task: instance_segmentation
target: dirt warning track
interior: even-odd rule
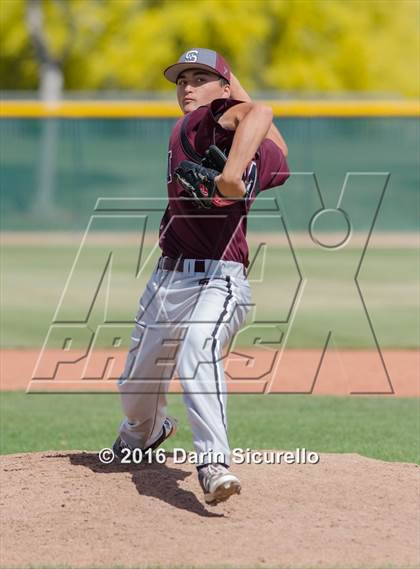
[[[228,391],[243,393],[304,393],[346,395],[354,393],[383,394],[402,396],[420,396],[420,354],[414,350],[386,350],[382,352],[364,350],[326,351],[324,355],[321,350],[287,350],[283,353],[266,350],[247,349],[229,353],[224,362]],[[45,351],[40,358],[40,350],[2,350],[1,355],[1,374],[0,389],[5,390],[52,391],[98,391],[117,392],[117,380],[123,371],[126,354],[124,350],[105,351],[98,350],[88,357],[82,352],[67,352],[64,356],[62,351]],[[180,382],[175,378],[171,383],[170,391],[181,392]]]

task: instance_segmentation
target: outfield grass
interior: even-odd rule
[[[229,435],[232,448],[271,449],[293,450],[299,448],[320,452],[335,453],[358,453],[365,456],[390,461],[419,462],[419,399],[372,396],[355,396],[345,397],[293,395],[230,395],[229,400]],[[96,451],[113,444],[121,416],[119,396],[114,394],[26,394],[19,392],[2,392],[1,397],[1,454],[36,451],[80,449]],[[181,395],[169,396],[169,411],[180,419],[180,427],[176,436],[165,447],[169,452],[174,446],[192,450],[192,439]]]
[[[360,248],[346,249],[335,252],[306,248],[295,251],[304,280],[292,332],[286,346],[294,348],[317,348],[323,346],[329,329],[333,331],[333,338],[337,346],[343,348],[375,348],[374,340],[354,280],[361,253]],[[78,244],[54,246],[54,233],[50,245],[3,245],[2,250],[2,304],[1,341],[3,347],[40,347],[43,343],[69,275],[78,250]],[[69,322],[84,322],[111,250],[113,255],[108,298],[106,292],[108,283],[106,277],[94,304],[89,323],[92,329],[104,321],[105,311],[108,321],[127,322],[130,326],[136,312],[139,298],[152,271],[158,255],[158,251],[147,265],[143,273],[136,276],[138,257],[138,244],[127,245],[87,244],[76,265],[57,320]],[[381,348],[415,348],[419,342],[418,295],[418,254],[416,249],[369,249],[359,273],[359,283],[374,330]],[[299,281],[297,270],[289,249],[272,245],[257,262],[250,279],[255,307],[249,314],[249,323],[254,323],[254,328],[239,335],[238,345],[249,346],[257,336],[266,342],[288,331],[287,319]],[[148,246],[143,253],[144,260],[151,250]]]

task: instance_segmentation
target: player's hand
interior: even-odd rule
[[[231,70],[230,79],[230,96],[232,99],[236,99],[240,101],[249,102],[253,101],[249,95],[243,87],[237,77],[236,77]]]

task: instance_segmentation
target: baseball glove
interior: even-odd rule
[[[215,169],[220,173],[222,172],[226,163],[227,159],[226,154],[215,145],[210,145],[206,151],[204,157],[201,162],[203,166]]]
[[[193,198],[197,205],[201,207],[208,208],[212,207],[212,200],[217,194],[217,188],[214,181],[219,172],[213,169],[202,166],[191,161],[184,160],[180,162],[179,166],[175,169],[175,173],[179,182],[186,191],[189,196]]]
[[[175,174],[180,184],[198,207],[209,208],[220,205],[222,196],[219,192],[215,183],[215,179],[222,171],[227,159],[223,152],[216,145],[211,145],[206,152],[201,164],[186,160],[182,161],[175,170]]]

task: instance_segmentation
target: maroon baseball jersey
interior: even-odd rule
[[[280,148],[271,140],[265,139],[260,146],[254,158],[248,166],[244,175],[246,194],[244,198],[239,200],[219,200],[219,206],[210,209],[198,208],[191,199],[181,199],[189,197],[181,185],[177,183],[174,171],[180,162],[192,159],[185,154],[181,142],[181,126],[185,117],[181,117],[174,126],[169,142],[167,182],[169,202],[160,224],[160,246],[164,255],[174,258],[182,257],[193,259],[220,259],[239,262],[248,267],[248,248],[246,240],[247,220],[246,215],[259,192],[283,184],[289,176],[287,162]],[[234,131],[224,129],[217,121],[226,110],[242,101],[232,99],[215,99],[211,104],[203,106],[188,114],[186,134],[195,151],[202,155],[211,144],[215,144],[227,154],[233,141]]]

